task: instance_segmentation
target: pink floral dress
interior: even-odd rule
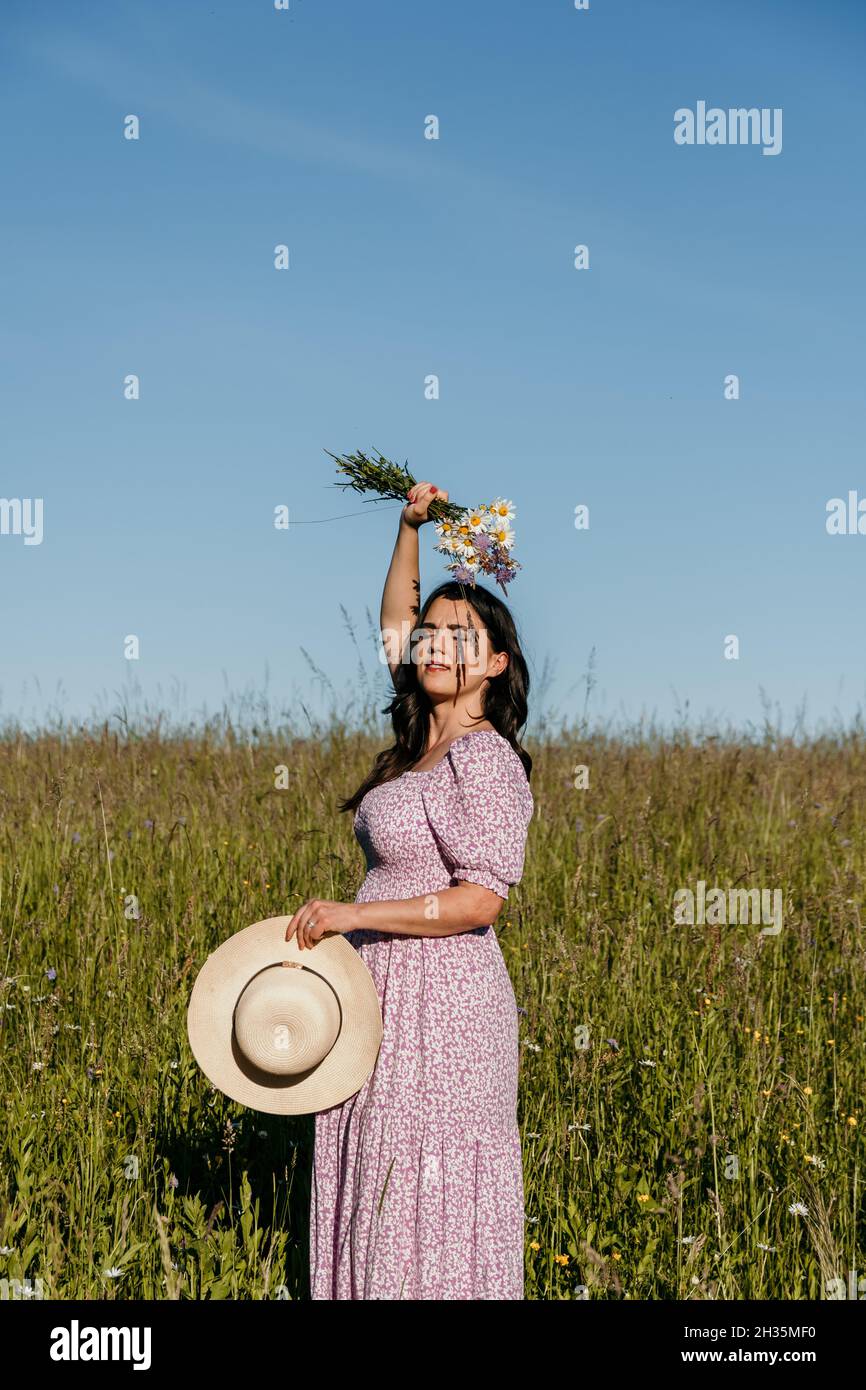
[[[493,926],[484,926],[443,937],[400,935],[365,929],[346,934],[372,973],[381,1003],[384,1033],[377,1063],[361,1090],[342,1104],[317,1113],[310,1211],[311,1294],[313,1299],[454,1300],[523,1299],[524,1221],[522,1158],[517,1120],[518,1018],[514,991]],[[406,773],[369,791],[356,811],[354,829],[367,859],[367,873],[357,902],[403,899],[440,891],[463,880],[486,886],[504,898],[522,875],[526,834],[534,805],[523,765],[507,740],[493,730],[474,730],[453,741],[446,756],[430,769]]]

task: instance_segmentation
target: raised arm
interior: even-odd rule
[[[401,661],[404,647],[409,640],[420,610],[420,585],[418,529],[428,518],[428,505],[435,500],[448,501],[448,493],[427,482],[418,482],[407,494],[409,501],[401,513],[397,536],[383,591],[380,612],[380,628],[389,666],[394,676]]]

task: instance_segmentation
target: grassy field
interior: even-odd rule
[[[748,742],[647,736],[631,741],[585,732],[526,742],[535,759],[532,787],[536,801],[524,876],[496,925],[521,1012],[521,1116],[526,1186],[526,1298],[531,1299],[817,1299],[852,1270],[864,1271],[863,1104],[866,1087],[863,886],[866,869],[866,737],[860,732],[799,745],[768,734]],[[222,728],[187,737],[101,731],[0,741],[0,1015],[4,1101],[0,1143],[0,1290],[11,1298],[26,1280],[46,1298],[307,1298],[307,1229],[313,1121],[252,1114],[216,1093],[191,1061],[184,1015],[195,974],[209,951],[230,933],[315,895],[352,901],[363,877],[363,859],[336,801],[356,786],[381,740],[334,726],[313,736],[239,738]],[[753,924],[674,924],[674,894],[701,881],[712,887],[781,890],[785,922],[775,936]],[[288,787],[275,790],[276,766],[288,768]]]

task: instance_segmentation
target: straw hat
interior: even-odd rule
[[[209,956],[196,979],[190,999],[187,1021],[188,1038],[196,1061],[214,1086],[239,1103],[268,1114],[300,1114],[320,1111],[343,1102],[362,1087],[376,1063],[383,1032],[380,1004],[374,981],[360,954],[340,935],[325,936],[301,952],[294,937],[287,943],[284,936],[291,917],[282,916],[259,921],[235,934]]]

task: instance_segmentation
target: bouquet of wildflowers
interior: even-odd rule
[[[448,567],[458,581],[471,583],[474,587],[476,575],[480,572],[492,575],[507,595],[506,583],[512,581],[520,565],[513,557],[514,530],[511,525],[515,513],[512,502],[498,497],[493,503],[481,503],[477,508],[462,511],[456,519],[443,519],[435,523],[435,528],[440,543],[434,548],[449,557]]]
[[[452,502],[432,501],[427,508],[439,541],[435,549],[449,558],[447,566],[457,581],[474,585],[478,573],[490,574],[507,595],[506,584],[513,580],[520,565],[513,555],[514,533],[512,523],[515,513],[512,503],[501,497],[468,510]],[[375,494],[371,501],[398,500],[405,502],[407,493],[416,481],[405,464],[400,466],[379,455],[374,460],[363,454],[336,456],[326,451],[346,478],[335,486]]]

